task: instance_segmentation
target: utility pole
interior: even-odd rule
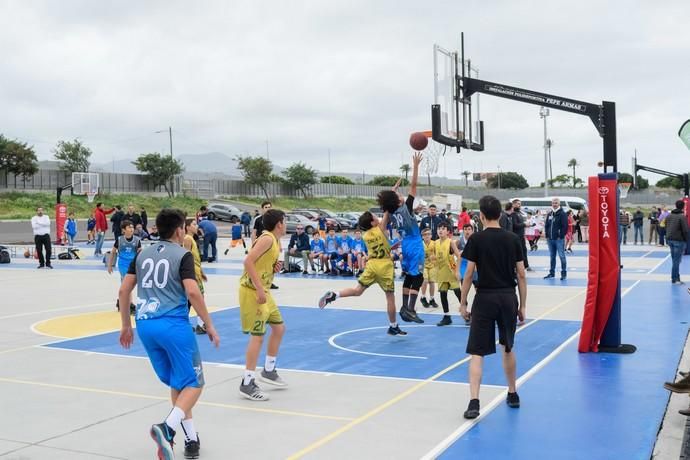
[[[328,150],[328,168],[329,182],[329,193],[331,193],[332,185],[331,186],[332,182],[331,163],[331,151],[329,147]]]
[[[543,120],[544,142],[543,146],[544,150],[544,178],[545,176],[544,185],[544,196],[547,197],[549,196],[548,187],[549,176],[548,175],[548,163],[550,146],[549,145],[549,141],[547,135],[547,119],[546,119],[549,115],[549,108],[541,107],[539,112],[540,116]]]
[[[267,140],[265,141],[266,147],[266,159],[269,160],[270,160],[269,151],[269,141]]]
[[[174,159],[173,154],[172,133],[172,129],[170,125],[169,128],[169,132],[170,152],[171,164]],[[174,182],[174,177],[175,176],[171,177],[171,193],[174,198],[175,193]]]

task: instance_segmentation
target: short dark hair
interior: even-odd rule
[[[163,208],[157,215],[155,220],[160,238],[164,240],[170,239],[174,234],[177,228],[184,228],[186,216],[184,212],[178,209],[170,208]]]
[[[472,228],[472,229],[474,228],[472,224],[468,223],[467,223],[463,225],[463,229],[466,228]]]
[[[501,205],[499,200],[495,196],[487,195],[482,197],[479,201],[479,205],[480,211],[484,215],[487,220],[498,220],[501,214]]]
[[[122,209],[121,205],[117,205],[114,207],[118,210],[121,210]]]
[[[102,206],[102,202],[97,202],[96,205],[97,208],[100,208]]]
[[[200,208],[200,211],[207,211],[207,207],[204,205],[203,204]]]
[[[358,222],[358,227],[364,231],[367,231],[373,227],[372,223],[374,218],[373,214],[369,211],[366,211],[359,217]]]
[[[380,207],[383,211],[387,211],[391,213],[395,212],[400,206],[400,199],[398,195],[395,191],[389,190],[383,190],[378,193],[377,197],[377,201]]]
[[[676,209],[683,210],[685,206],[685,202],[682,200],[677,200],[675,203],[675,205]]]
[[[436,205],[432,203],[433,204],[429,205],[430,210],[432,208],[436,209],[437,207]]]
[[[127,219],[126,219],[121,222],[120,227],[123,230],[127,228],[127,227],[131,225],[133,226],[133,222]]]
[[[430,228],[426,228],[421,231],[422,236],[426,235],[427,234],[431,234],[431,230]]]
[[[272,203],[269,201],[265,201],[261,203],[261,208],[265,207],[267,205],[271,205],[272,207]]]
[[[274,209],[270,209],[265,212],[263,216],[262,221],[264,228],[269,231],[273,231],[278,223],[284,221],[285,214],[282,210]]]
[[[443,221],[439,223],[437,228],[441,228],[442,227],[449,231],[450,229],[451,228],[449,223],[445,221]]]
[[[467,211],[467,208],[466,207],[462,207],[462,211],[465,212]]]
[[[507,202],[509,203],[506,203],[504,207],[505,211],[508,211],[513,209],[513,206],[511,202]]]

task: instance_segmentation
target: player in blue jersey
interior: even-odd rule
[[[133,290],[137,287],[136,312],[137,333],[158,377],[170,389],[173,408],[162,423],[154,424],[150,430],[150,434],[157,446],[158,459],[174,459],[173,442],[176,430],[182,428],[185,439],[184,458],[198,458],[200,445],[192,418],[192,409],[200,397],[204,381],[202,365],[195,335],[189,325],[188,298],[192,306],[205,323],[208,336],[215,346],[219,346],[219,339],[197,283],[192,253],[182,246],[185,233],[185,216],[182,211],[174,209],[163,209],[156,218],[156,225],[162,240],[140,251],[130,265],[119,291],[120,304],[127,304]],[[120,310],[122,326],[119,339],[122,346],[128,350],[133,342],[133,331],[129,312],[125,307]]]
[[[422,319],[417,316],[415,306],[419,290],[423,282],[423,275],[425,256],[425,250],[419,227],[414,213],[413,206],[417,189],[419,166],[422,160],[422,152],[416,152],[413,156],[413,171],[408,198],[404,199],[398,192],[400,179],[392,189],[379,192],[377,200],[381,210],[391,213],[391,221],[402,239],[402,270],[405,275],[403,286],[402,306],[399,313],[402,319],[407,322],[424,323]]]

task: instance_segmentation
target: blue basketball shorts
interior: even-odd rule
[[[423,240],[418,236],[414,237],[404,238],[401,245],[403,258],[402,263],[402,270],[409,275],[414,276],[423,274],[425,255]]]
[[[162,318],[143,320],[137,320],[137,332],[157,376],[166,385],[176,390],[180,391],[187,387],[199,388],[205,385],[202,364],[196,338],[191,328],[187,317]]]

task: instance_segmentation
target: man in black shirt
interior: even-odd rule
[[[520,402],[516,389],[516,359],[513,350],[514,339],[518,319],[523,323],[526,312],[526,277],[524,268],[522,247],[516,235],[501,228],[498,221],[501,215],[501,205],[499,200],[492,196],[484,196],[479,200],[480,216],[484,230],[473,234],[467,242],[462,255],[468,262],[462,286],[460,313],[466,319],[470,318],[467,308],[467,299],[475,269],[479,274],[471,314],[470,330],[466,352],[471,355],[469,374],[471,400],[464,414],[465,418],[472,419],[479,416],[479,393],[482,374],[483,357],[495,353],[495,330],[497,325],[499,333],[499,342],[503,348],[503,364],[508,386],[507,405],[512,408],[519,408]],[[515,291],[516,284],[519,292],[519,304]]]
[[[511,215],[512,221],[512,231],[519,237],[523,251],[523,258],[525,269],[528,271],[533,271],[529,266],[527,254],[527,247],[525,237],[525,229],[526,225],[525,218],[521,211],[521,201],[515,198],[512,202],[513,211]]]
[[[420,230],[424,230],[428,227],[431,231],[431,240],[438,240],[438,227],[441,222],[445,219],[445,215],[441,216],[437,215],[437,208],[435,204],[431,204],[428,209],[429,212],[428,215],[422,218],[420,225]]]

